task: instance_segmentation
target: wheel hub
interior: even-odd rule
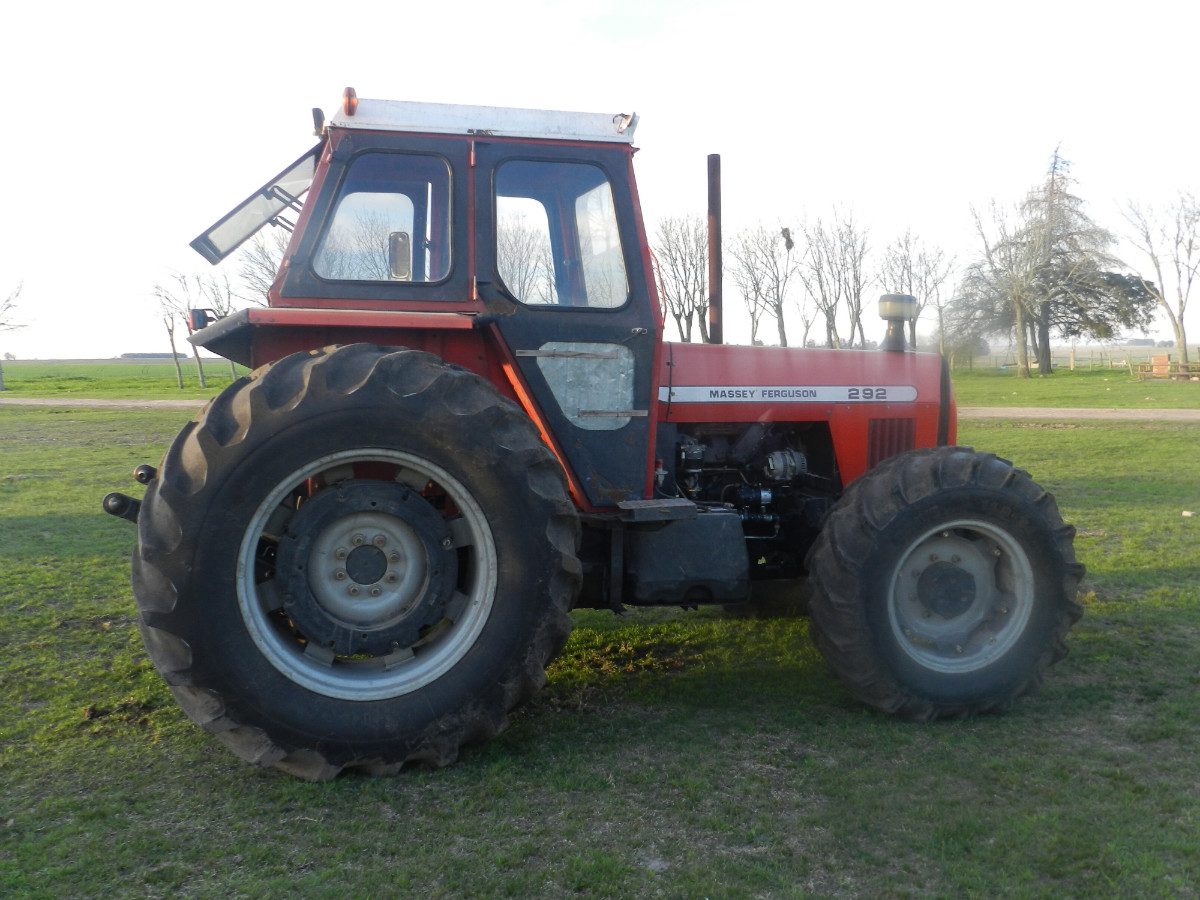
[[[936,562],[920,573],[917,585],[917,599],[928,610],[945,619],[953,619],[965,613],[976,599],[976,579],[967,571],[950,562]]]
[[[361,546],[348,553],[346,561],[346,571],[349,578],[360,585],[370,585],[380,581],[388,570],[388,560],[383,551],[374,546]]]
[[[1023,632],[1033,605],[1033,575],[1027,554],[1006,530],[978,519],[951,520],[915,539],[901,555],[891,580],[888,601],[888,614],[894,636],[907,655],[934,671],[961,673],[984,668],[1002,657]]]
[[[277,573],[286,612],[306,639],[343,657],[358,654],[383,655],[419,642],[423,631],[441,620],[457,583],[457,556],[446,521],[425,499],[404,485],[377,481],[348,481],[321,492],[301,506],[279,542]]]

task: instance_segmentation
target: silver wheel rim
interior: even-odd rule
[[[447,673],[475,643],[492,609],[497,583],[497,557],[491,530],[481,508],[461,483],[438,465],[402,451],[364,448],[324,456],[299,469],[276,486],[257,509],[242,539],[237,562],[237,595],[242,618],[255,645],[272,666],[291,681],[318,694],[339,699],[367,701],[393,698],[419,689]],[[443,619],[411,647],[395,647],[389,655],[341,657],[305,641],[286,617],[272,578],[262,579],[261,554],[296,511],[290,504],[297,488],[314,478],[329,484],[352,477],[354,463],[389,463],[400,467],[395,479],[419,491],[431,484],[443,492],[459,513],[447,522],[460,558],[459,583]],[[410,554],[412,566],[398,567],[396,580],[389,582],[385,574],[376,585],[368,586],[363,601],[378,608],[365,614],[385,617],[402,611],[420,589],[424,574],[406,523],[397,518],[357,512],[328,527],[316,541],[313,557],[361,533],[368,541],[381,536],[402,554]],[[334,596],[318,575],[317,600],[326,608],[345,611],[330,599]],[[380,592],[372,597],[370,587]]]
[[[915,539],[902,554],[890,578],[887,608],[893,636],[904,652],[921,666],[938,672],[960,674],[982,669],[1005,657],[1026,629],[1034,604],[1034,577],[1027,553],[1008,532],[983,520],[961,519],[945,523]]]

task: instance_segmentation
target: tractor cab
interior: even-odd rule
[[[293,233],[270,297],[271,312],[247,311],[200,333],[197,342],[247,365],[257,365],[288,349],[278,331],[265,335],[262,324],[293,323],[313,340],[312,326],[349,322],[338,311],[388,311],[391,331],[467,330],[490,339],[474,342],[459,334],[457,363],[512,373],[499,379],[516,400],[533,407],[568,465],[582,505],[600,508],[647,496],[658,352],[662,324],[652,286],[631,164],[636,116],[546,112],[370,100],[348,94],[341,110],[321,132],[322,141],[197,238],[191,245],[211,262],[220,262],[263,226],[284,227]],[[411,334],[381,334],[377,338],[413,343]]]

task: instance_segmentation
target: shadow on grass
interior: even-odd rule
[[[99,555],[118,554],[127,559],[136,540],[136,525],[103,513],[100,503],[103,495],[98,493],[95,500],[95,514],[50,513],[31,516],[0,516],[0,559],[46,566],[55,561],[94,559]]]

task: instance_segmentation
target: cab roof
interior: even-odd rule
[[[342,106],[330,121],[330,126],[348,129],[505,136],[561,140],[632,144],[638,120],[637,114],[611,114],[382,100],[361,98],[353,115],[348,115]]]

